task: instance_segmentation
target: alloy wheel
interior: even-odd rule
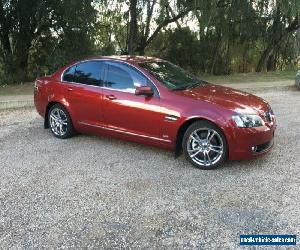
[[[50,124],[51,129],[54,134],[61,137],[62,136],[63,136],[67,133],[68,129],[68,118],[66,114],[62,109],[59,108],[55,108],[51,110],[49,118]]]
[[[200,128],[195,130],[190,134],[187,145],[187,151],[192,161],[198,165],[205,167],[210,167],[217,163],[222,157],[224,149],[224,145],[223,140],[220,134],[216,130],[209,128]]]

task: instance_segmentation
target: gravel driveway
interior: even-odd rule
[[[278,124],[275,146],[269,155],[256,160],[226,163],[222,168],[212,171],[198,170],[185,161],[184,157],[174,160],[173,154],[159,149],[106,138],[82,135],[66,140],[55,139],[48,130],[43,130],[43,121],[33,109],[0,111],[0,249],[17,248],[27,249],[56,248],[77,248],[98,249],[102,248],[131,249],[246,249],[239,246],[239,235],[252,233],[283,234],[296,234],[300,238],[300,116],[300,92],[290,90],[285,92],[275,91],[260,92],[256,93],[270,102],[277,116]]]

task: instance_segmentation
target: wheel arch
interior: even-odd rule
[[[198,121],[205,121],[210,123],[219,128],[220,130],[223,134],[225,138],[225,142],[228,149],[228,140],[226,135],[223,129],[215,122],[206,118],[200,117],[193,117],[184,121],[179,128],[177,132],[176,138],[175,151],[175,157],[178,157],[182,152],[182,143],[184,135],[189,126]]]

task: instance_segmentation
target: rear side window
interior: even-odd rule
[[[103,67],[103,63],[99,61],[87,61],[89,62],[84,62],[72,67],[65,71],[63,78],[64,81],[73,82],[89,85],[98,86],[103,86],[102,73]]]
[[[76,66],[75,66],[68,68],[64,73],[63,77],[63,81],[70,82],[74,82],[74,75]]]
[[[103,63],[98,61],[91,61],[89,62],[85,62],[80,64],[76,66],[74,77],[75,82],[89,85],[102,86],[103,82],[101,78],[102,67]]]

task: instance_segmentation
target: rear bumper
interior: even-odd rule
[[[43,102],[41,93],[35,90],[34,93],[34,104],[36,109],[40,116],[44,117],[45,115],[45,105],[43,105]]]
[[[229,157],[228,155],[229,160],[236,160],[251,159],[256,158],[265,154],[269,152],[272,148],[274,144],[274,138],[276,127],[276,123],[268,125],[262,127],[254,128],[235,128],[230,142],[229,143]]]

